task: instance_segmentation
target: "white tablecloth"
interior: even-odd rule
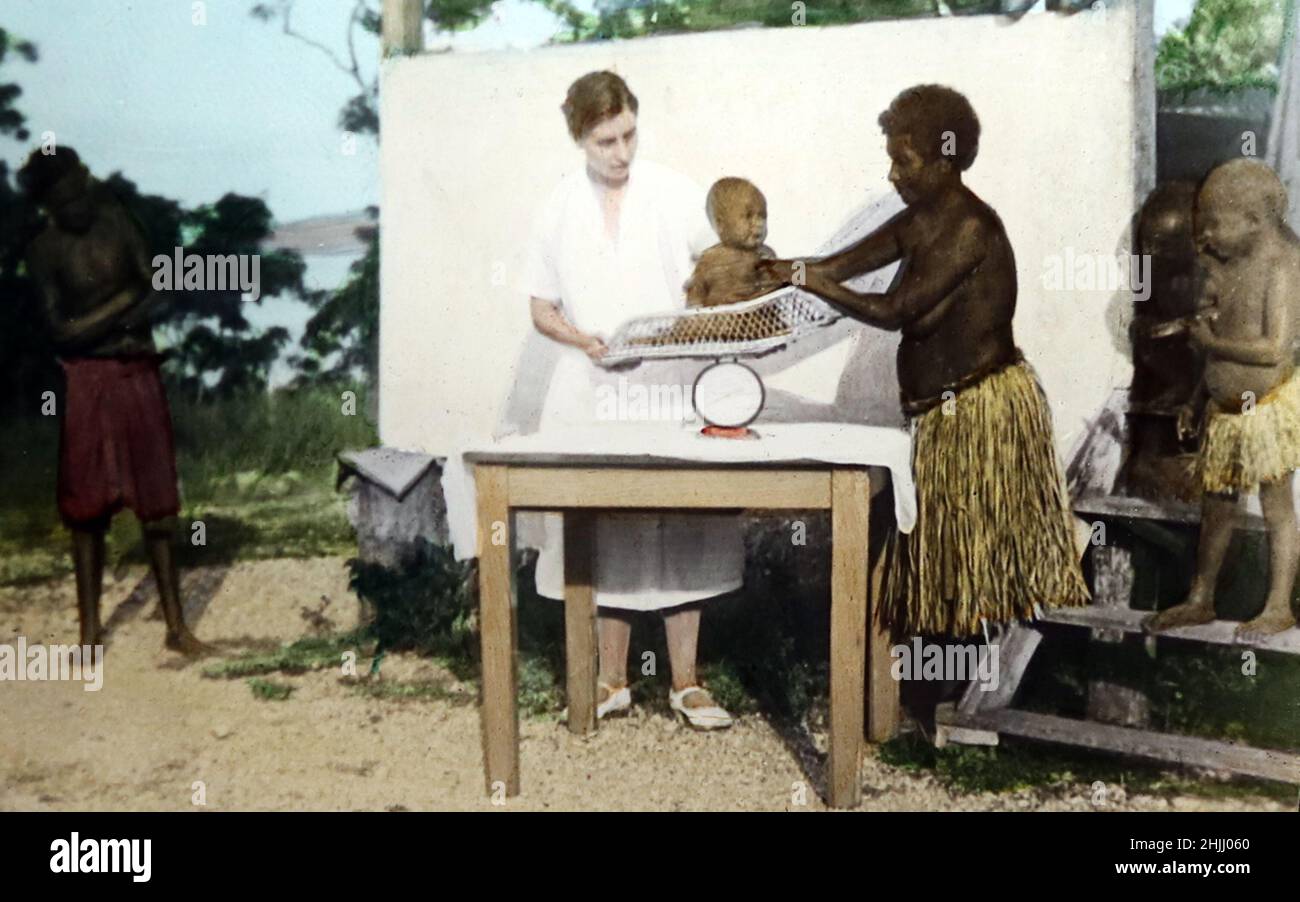
[[[607,464],[618,465],[621,457],[697,463],[832,464],[887,467],[891,472],[897,528],[909,533],[916,522],[916,500],[911,468],[911,442],[909,432],[899,428],[837,423],[760,423],[753,427],[760,437],[752,441],[701,436],[697,428],[674,423],[613,423],[508,436],[468,447],[447,458],[442,477],[450,534],[458,561],[477,555],[476,502],[472,465],[465,464],[464,454],[475,452],[550,455],[579,454],[608,456]]]

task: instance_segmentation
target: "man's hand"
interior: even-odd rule
[[[795,264],[800,261],[779,259],[765,259],[756,261],[753,278],[753,283],[756,296],[769,293],[787,285],[794,283],[795,275]]]
[[[1188,327],[1188,339],[1195,346],[1208,349],[1212,347],[1216,340],[1212,325],[1219,315],[1217,310],[1210,309],[1199,314],[1192,319]]]
[[[1176,423],[1176,430],[1179,441],[1187,441],[1195,437],[1198,431],[1198,426],[1196,414],[1196,406],[1190,403],[1182,405],[1178,409]]]

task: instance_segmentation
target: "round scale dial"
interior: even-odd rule
[[[756,418],[763,407],[765,396],[763,384],[757,373],[748,366],[733,361],[715,363],[704,369],[695,380],[693,391],[693,402],[696,412],[709,424],[720,427],[733,428],[746,426]]]

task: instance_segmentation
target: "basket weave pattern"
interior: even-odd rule
[[[838,320],[841,316],[818,297],[793,286],[788,286],[754,300],[712,308],[698,308],[633,318],[621,326],[608,343],[609,350],[601,362],[608,365],[642,359],[653,359],[755,355],[775,349],[809,332]]]

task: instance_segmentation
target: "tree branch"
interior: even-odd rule
[[[259,5],[253,12],[263,18],[270,18],[278,13],[284,34],[318,50],[328,58],[332,64],[356,83],[363,93],[370,94],[376,90],[376,82],[367,82],[362,74],[355,47],[355,30],[362,22],[365,13],[376,14],[364,0],[357,0],[349,17],[346,36],[348,55],[346,60],[328,46],[293,28],[291,19],[296,0],[279,0],[275,9]]]

